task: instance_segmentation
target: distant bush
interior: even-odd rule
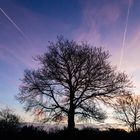
[[[11,109],[7,108],[3,109],[1,109],[0,114],[0,122],[10,124],[16,125],[19,124],[20,121],[20,117],[14,113]]]
[[[0,112],[0,134],[4,134],[2,135],[6,134],[5,135],[9,133],[14,134],[12,133],[17,133],[20,122],[19,120],[20,120],[19,116],[16,115],[16,113],[15,115],[13,111],[8,108],[4,109],[3,108]]]

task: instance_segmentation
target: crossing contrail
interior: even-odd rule
[[[130,12],[131,0],[128,0],[128,7],[127,11],[126,22],[124,30],[123,38],[121,50],[120,59],[119,64],[119,68],[120,70],[121,66],[124,55],[125,44],[127,31],[128,25],[129,16]]]
[[[0,10],[4,15],[13,25],[20,33],[22,36],[28,40],[28,38],[18,25],[10,18],[2,8],[0,8]]]

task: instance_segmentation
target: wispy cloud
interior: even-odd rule
[[[110,3],[108,2],[101,5],[99,3],[98,7],[95,2],[91,1],[87,1],[85,4],[85,0],[82,4],[81,2],[82,8],[82,20],[81,24],[78,29],[74,31],[74,37],[79,41],[84,40],[95,45],[100,45],[104,44],[103,41],[103,35],[105,31],[102,30],[108,30],[110,33],[109,29],[110,31],[113,27],[117,27],[114,25],[116,25],[121,15],[121,6],[114,3]]]

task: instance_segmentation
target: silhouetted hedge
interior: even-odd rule
[[[53,140],[57,139],[57,140],[61,139],[61,140],[65,139],[65,140],[69,139],[74,140],[74,139],[83,140],[81,139],[90,140],[126,140],[131,139],[131,140],[135,139],[136,140],[140,139],[140,132],[139,130],[135,132],[126,132],[125,130],[119,129],[110,129],[103,131],[98,130],[100,129],[91,128],[89,127],[81,129],[82,130],[76,129],[72,132],[68,130],[65,128],[62,130],[55,130],[51,132],[46,132],[42,127],[26,126],[22,126],[22,127],[19,125],[14,127],[6,124],[5,125],[0,123],[0,140],[11,139],[18,139],[22,140],[31,139],[37,140],[35,139],[42,140],[40,139],[50,140],[48,139]]]

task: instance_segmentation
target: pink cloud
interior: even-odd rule
[[[100,10],[98,14],[98,16],[102,18],[102,19],[105,23],[106,24],[111,24],[117,21],[120,15],[120,7],[116,6],[118,5],[111,4],[107,4],[103,6]]]
[[[122,0],[123,4],[128,5],[129,1],[131,6],[132,6],[134,2],[134,0]]]
[[[102,39],[102,33],[101,31],[102,27],[105,28],[109,28],[116,25],[116,24],[118,20],[121,15],[121,6],[117,5],[113,3],[104,3],[106,4],[99,6],[101,7],[96,7],[96,5],[90,1],[86,1],[86,4],[85,2],[81,3],[81,4],[83,8],[82,13],[82,20],[81,25],[78,26],[80,27],[73,32],[74,38],[76,38],[76,40],[80,41],[84,40],[95,45],[102,46],[100,45],[104,44],[104,43]]]

